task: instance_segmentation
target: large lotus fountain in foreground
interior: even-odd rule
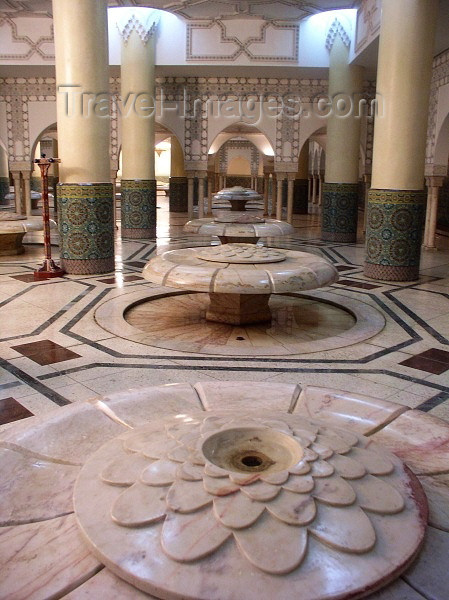
[[[423,540],[426,516],[425,504],[419,503],[420,485],[398,458],[356,433],[302,417],[275,413],[221,413],[183,415],[147,424],[107,443],[87,461],[79,476],[74,495],[77,519],[93,553],[116,573],[143,590],[162,598],[211,599],[264,598],[313,600],[326,597],[343,598],[376,586],[381,571],[386,579],[407,567]]]

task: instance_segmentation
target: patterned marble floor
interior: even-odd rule
[[[26,253],[17,257],[0,257],[0,422],[4,428],[11,422],[33,414],[42,415],[67,404],[109,393],[167,383],[227,380],[243,380],[311,384],[361,393],[423,410],[449,421],[449,239],[439,238],[439,252],[423,252],[420,281],[394,284],[367,280],[363,274],[364,247],[362,239],[355,245],[325,243],[319,240],[319,217],[315,215],[295,217],[295,236],[269,240],[269,245],[288,248],[319,250],[337,266],[342,279],[330,289],[342,297],[362,301],[374,307],[384,315],[387,324],[384,330],[368,340],[339,349],[288,356],[217,355],[211,356],[165,349],[124,340],[101,328],[94,320],[95,310],[106,300],[136,291],[156,288],[141,277],[143,265],[155,253],[166,249],[210,244],[211,238],[186,235],[181,231],[186,215],[169,215],[166,197],[158,196],[158,241],[116,241],[116,273],[84,277],[66,276],[61,279],[34,282],[32,274],[42,258],[42,246],[36,244],[37,237],[25,239]]]

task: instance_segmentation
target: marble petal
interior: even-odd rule
[[[191,453],[187,447],[182,447],[178,446],[171,449],[168,453],[167,451],[167,456],[169,459],[179,463],[182,463],[189,460]]]
[[[228,479],[220,478],[212,478],[204,475],[203,481],[204,489],[210,494],[217,496],[226,496],[232,494],[240,489],[239,486],[233,483]]]
[[[184,513],[192,513],[206,506],[212,502],[212,497],[204,488],[202,482],[198,481],[176,481],[170,488],[166,499],[168,507],[175,512]]]
[[[349,457],[354,459],[362,464],[371,475],[389,475],[394,469],[394,465],[386,456],[381,454],[372,452],[367,449],[355,447],[351,451]]]
[[[372,549],[376,541],[376,536],[375,531],[369,519],[363,511],[363,510],[356,506],[340,507],[336,508],[322,504],[318,505],[318,517],[309,527],[309,531],[321,541],[333,548],[356,553],[365,553]]]
[[[289,469],[289,473],[296,475],[304,475],[310,472],[311,468],[310,464],[305,460],[301,460],[295,465]]]
[[[187,463],[178,466],[178,473],[181,478],[187,481],[199,481],[203,479],[203,474],[208,472],[200,466]]]
[[[107,441],[126,431],[125,427],[114,422],[97,410],[87,401],[67,407],[64,411],[57,409],[44,417],[33,417],[32,423],[19,423],[13,428],[4,432],[0,437],[0,447],[5,443],[16,445],[34,453],[36,457],[46,458],[53,461],[82,465],[92,453]]]
[[[334,467],[330,464],[325,461],[321,460],[316,460],[318,461],[313,462],[311,466],[311,475],[317,478],[324,477],[328,477],[334,473]]]
[[[337,475],[332,475],[331,477],[323,478],[316,478],[315,485],[312,495],[319,501],[332,506],[347,506],[352,504],[356,500],[356,495],[350,484]]]
[[[118,417],[133,427],[143,424],[160,417],[201,409],[197,393],[190,384],[168,384],[159,386],[149,387],[141,389],[128,389],[122,392],[109,394],[101,399]]]
[[[229,473],[226,470],[216,466],[211,463],[206,463],[206,465],[204,469],[204,474],[210,477],[215,477],[219,478],[223,477],[227,477]]]
[[[81,536],[73,514],[45,521],[10,527],[4,527],[0,529],[1,552],[0,556],[1,592],[2,598],[44,600],[50,598],[58,598],[93,575],[101,568],[101,564],[93,557]]]
[[[361,394],[353,395],[348,392],[331,390],[326,388],[311,386],[304,387],[296,405],[295,412],[311,418],[318,418],[325,422],[339,423],[343,427],[347,427],[353,431],[366,435],[374,432],[407,410],[405,406],[366,396]]]
[[[279,575],[289,573],[301,564],[305,556],[307,547],[307,533],[306,528],[292,527],[277,520],[265,513],[251,528],[234,532],[234,537],[241,552],[251,563],[264,572]],[[269,539],[270,543],[265,542]]]
[[[415,473],[428,475],[449,472],[449,424],[417,410],[409,410],[401,415],[394,421],[372,436],[373,440],[379,444],[383,444],[408,464]]]
[[[258,481],[250,486],[245,486],[241,488],[241,492],[245,494],[250,498],[254,500],[261,501],[269,501],[276,497],[281,490],[281,487]]]
[[[338,427],[334,427],[330,428],[326,426],[320,428],[319,433],[329,438],[329,442],[326,441],[325,443],[331,443],[331,439],[333,444],[339,444],[345,445],[348,449],[346,451],[342,446],[339,451],[335,448],[333,449],[339,453],[344,453],[350,449],[350,447],[354,446],[358,444],[360,439],[358,435],[346,429],[339,429]]]
[[[121,493],[114,502],[111,508],[111,516],[114,522],[127,527],[134,526],[148,525],[163,520],[167,512],[166,497],[168,488],[156,487],[151,487],[138,482]]]
[[[162,460],[157,460],[140,472],[140,481],[146,485],[155,486],[166,486],[171,484],[175,481],[177,473],[178,465],[170,461]]]
[[[100,476],[104,482],[114,485],[123,486],[130,486],[138,480],[142,471],[150,462],[150,460],[144,457],[133,454],[116,457],[103,471]]]
[[[315,452],[309,448],[304,448],[304,459],[309,462],[317,461],[319,457],[319,455]]]
[[[353,444],[349,444],[342,439],[336,436],[328,436],[319,434],[316,439],[316,444],[322,445],[331,449],[335,452],[341,454],[347,453],[351,448]]]
[[[6,449],[0,449],[0,494],[1,498],[0,511],[0,526],[10,525],[49,519],[64,515],[73,512],[73,506],[72,497],[75,480],[79,472],[79,467],[49,462],[34,458],[24,453]]]
[[[346,479],[357,479],[364,476],[366,473],[366,468],[359,462],[347,456],[335,454],[334,456],[327,460],[335,469],[338,474],[342,477]]]
[[[363,479],[351,481],[351,484],[357,495],[358,504],[364,509],[368,511],[386,515],[391,514],[395,514],[402,511],[405,506],[404,500],[398,491],[385,481],[371,475],[367,475]]]
[[[285,523],[296,526],[309,524],[313,521],[316,515],[316,507],[314,499],[308,494],[295,493],[284,489],[276,498],[267,504],[267,510],[276,518]]]
[[[289,472],[287,471],[280,471],[275,473],[274,473],[264,476],[261,477],[261,480],[267,483],[277,485],[281,485],[285,483],[288,479],[289,477]]]
[[[146,428],[144,431],[138,431],[138,432],[126,437],[123,443],[124,450],[134,453],[143,453],[143,450],[147,448],[148,443],[155,444],[163,444],[167,442],[167,438],[165,432],[153,432],[150,436]],[[178,445],[176,441],[169,440],[175,448]],[[160,458],[159,457],[149,457],[152,458]]]
[[[177,561],[186,562],[197,560],[209,555],[222,545],[232,534],[230,530],[220,525],[211,510],[207,509],[191,514],[169,513],[162,528],[161,540],[162,548],[167,555]]]
[[[229,474],[229,478],[232,482],[241,486],[245,486],[254,484],[256,482],[261,478],[259,473],[241,473],[233,472]]]
[[[292,475],[289,479],[283,486],[283,489],[298,493],[306,493],[311,491],[314,487],[314,479],[310,476],[306,475],[302,475],[298,476]]]
[[[248,527],[255,523],[265,509],[265,504],[252,500],[242,493],[238,493],[231,496],[226,496],[214,498],[213,505],[214,514],[221,524],[232,529],[240,529]]]

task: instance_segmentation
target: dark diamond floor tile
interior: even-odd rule
[[[423,357],[420,355],[416,355],[399,363],[399,364],[419,370],[434,374],[439,375],[443,373],[449,369],[449,364],[445,364],[440,362]]]
[[[36,281],[34,278],[34,273],[30,273],[28,274],[18,275],[14,276],[10,276],[11,278],[22,281],[23,282],[32,282]],[[39,281],[42,281],[50,278],[47,277],[41,277],[40,276]]]
[[[123,281],[128,282],[136,281],[144,279],[141,276],[137,275],[127,275],[123,277]]]
[[[354,266],[350,266],[338,265],[337,264],[336,269],[340,272],[351,270],[355,268]]]
[[[379,285],[367,283],[359,281],[355,281],[351,280],[342,279],[337,282],[337,283],[341,285],[353,287],[357,288],[370,290],[371,289],[375,289],[380,287]]]
[[[434,348],[425,351],[419,354],[418,356],[446,364],[449,364],[449,352],[440,349]]]
[[[99,279],[97,281],[102,283],[109,284],[115,284],[116,282],[115,276],[111,278]]]
[[[0,399],[0,425],[2,425],[32,416],[34,415],[27,409],[13,398],[9,397],[4,399]]]
[[[14,350],[34,361],[42,366],[64,361],[80,357],[80,355],[49,340],[44,340],[40,341],[11,347],[14,349]]]

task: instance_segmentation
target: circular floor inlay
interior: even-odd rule
[[[260,356],[301,354],[329,350],[355,344],[373,336],[383,329],[385,321],[382,315],[374,308],[362,302],[331,292],[310,292],[306,294],[271,295],[270,306],[273,317],[271,323],[239,326],[207,321],[205,315],[209,297],[207,293],[165,292],[147,289],[108,300],[97,309],[95,319],[102,328],[122,338],[142,344],[185,352],[237,356]]]
[[[259,411],[229,411],[185,414],[150,422],[107,442],[87,460],[80,473],[73,492],[76,519],[92,552],[114,573],[148,593],[161,598],[183,598],[187,600],[262,600],[299,598],[307,600],[362,598],[400,575],[414,558],[424,538],[427,509],[418,480],[395,455],[365,437],[334,424],[296,415]],[[236,467],[233,452],[251,464],[249,469]],[[258,461],[265,466],[257,471],[251,469]]]

